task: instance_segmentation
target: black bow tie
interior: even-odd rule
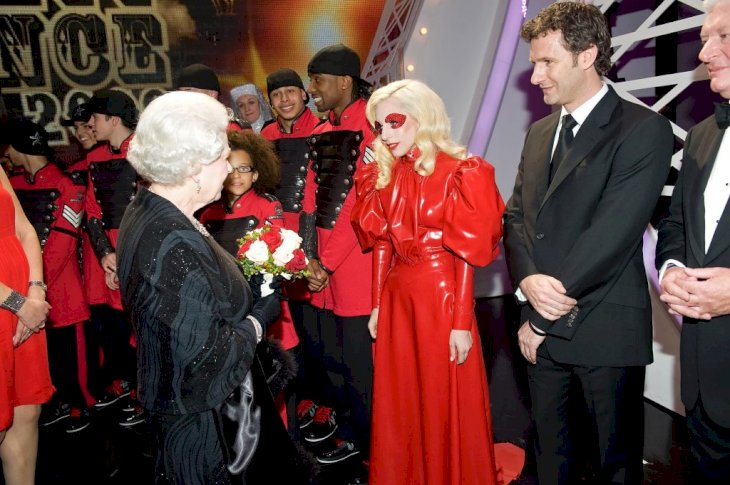
[[[726,102],[722,103],[715,103],[715,119],[717,124],[720,129],[725,129],[730,126],[730,103]]]

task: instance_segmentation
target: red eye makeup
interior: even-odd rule
[[[392,129],[398,129],[402,127],[405,123],[407,119],[406,115],[398,113],[390,113],[385,117],[384,121],[387,125],[388,123]],[[375,120],[373,127],[373,131],[377,136],[382,135],[383,124]]]
[[[403,126],[407,119],[406,115],[398,113],[391,113],[385,117],[384,122],[390,124],[391,128],[396,129],[400,128]]]

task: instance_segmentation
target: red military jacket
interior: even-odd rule
[[[259,228],[268,223],[278,227],[284,227],[281,204],[270,194],[259,195],[254,190],[250,190],[237,199],[233,206],[229,207],[225,192],[220,201],[215,202],[206,207],[200,215],[200,221],[221,246],[229,252],[235,255],[238,249],[237,240],[244,236],[246,232]],[[281,306],[281,314],[278,320],[267,329],[267,336],[280,340],[283,348],[288,350],[296,346],[299,342],[287,302],[282,299]],[[226,222],[232,223],[227,226]]]
[[[43,258],[44,280],[48,288],[47,299],[52,308],[47,322],[50,327],[61,327],[81,322],[89,318],[89,310],[83,287],[82,279],[78,261],[78,246],[84,209],[85,188],[77,185],[53,163],[49,163],[32,176],[22,173],[9,178],[28,218],[35,228],[42,246]]]
[[[287,133],[284,128],[278,120],[264,126],[260,134],[265,138],[273,142],[277,148],[278,154],[281,160],[281,187],[294,186],[299,180],[300,174],[302,183],[301,191],[305,191],[306,175],[309,162],[303,155],[301,160],[287,160],[287,152],[296,157],[294,150],[285,152],[280,148],[281,140],[301,140],[303,145],[314,129],[321,121],[309,108],[305,107],[304,111],[293,123],[291,133]],[[297,210],[287,210],[291,208],[284,205],[284,228],[299,232],[299,219],[302,209],[301,205]],[[304,173],[299,173],[299,165],[304,168]],[[281,194],[276,194],[278,198],[282,199]]]
[[[111,246],[111,252],[115,251],[119,229],[118,224],[125,209],[136,193],[136,179],[131,180],[104,181],[103,188],[96,174],[99,173],[99,166],[110,163],[127,164],[126,157],[130,142],[134,135],[132,134],[123,142],[118,150],[112,150],[108,143],[103,144],[90,151],[87,155],[88,181],[88,186],[85,199],[85,208],[89,227],[94,219],[102,221],[104,232]],[[118,310],[122,309],[120,290],[112,290],[107,287],[104,277],[104,272],[100,265],[101,255],[96,253],[96,262],[84,262],[85,280],[88,299],[90,304],[106,304]],[[114,196],[109,200],[105,201],[102,197],[103,191]]]
[[[360,246],[350,221],[350,215],[356,199],[355,189],[351,188],[347,193],[343,203],[339,210],[335,225],[331,228],[317,227],[319,261],[331,272],[330,285],[323,291],[312,295],[312,304],[321,308],[331,309],[340,317],[370,315],[372,308],[370,299],[372,284],[372,252],[365,253]],[[336,131],[347,131],[360,132],[361,140],[355,170],[355,177],[367,161],[372,159],[371,144],[375,137],[365,116],[366,101],[359,97],[344,110],[338,123],[331,111],[328,119],[314,129],[312,135]],[[305,188],[304,212],[316,212],[316,193],[318,186],[315,172],[310,168]]]

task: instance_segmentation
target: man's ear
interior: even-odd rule
[[[579,61],[581,68],[586,69],[593,67],[597,58],[598,50],[596,44],[591,44],[587,49],[581,52],[578,56]]]

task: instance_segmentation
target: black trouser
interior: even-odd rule
[[[129,381],[133,389],[136,382],[136,357],[134,349],[130,346],[131,325],[127,320],[123,312],[112,308],[106,305],[94,305],[90,306],[91,314],[91,325],[90,331],[86,332],[89,379],[89,389],[94,396],[99,398],[113,381],[119,379]]]
[[[290,311],[300,340],[301,352],[298,362],[299,368],[295,390],[298,400],[309,399],[317,403],[332,407],[342,399],[337,397],[338,390],[343,388],[344,384],[341,369],[341,349],[338,343],[337,329],[332,311],[319,309],[307,303],[290,300]]]
[[[699,397],[694,407],[686,411],[689,436],[690,449],[692,456],[692,465],[693,483],[713,485],[730,484],[730,429],[720,426],[712,421],[706,413]]]
[[[539,481],[541,485],[577,483],[580,479],[576,476],[576,454],[579,449],[595,451],[599,465],[597,484],[643,484],[642,458],[643,444],[643,391],[645,367],[589,367],[561,364],[538,354],[537,365],[528,367],[528,374],[534,423],[537,433],[535,444]],[[588,412],[589,422],[575,423],[570,400],[582,398]],[[596,438],[595,443],[576,443],[575,437],[580,427],[592,427]],[[577,381],[583,393],[575,393],[574,385]]]
[[[52,381],[57,391],[54,399],[66,403],[73,407],[86,408],[86,403],[79,380],[79,360],[86,357],[79,353],[77,331],[77,326],[83,323],[79,323],[57,328],[46,327],[46,331],[49,363]],[[88,326],[88,321],[82,324]]]
[[[367,327],[369,315],[363,316],[345,317],[335,316],[339,342],[342,354],[342,372],[344,383],[343,401],[338,407],[338,417],[342,415],[340,435],[345,439],[354,442],[360,451],[366,455],[369,451],[370,435],[370,417],[372,401],[373,368],[372,349],[372,340]]]

